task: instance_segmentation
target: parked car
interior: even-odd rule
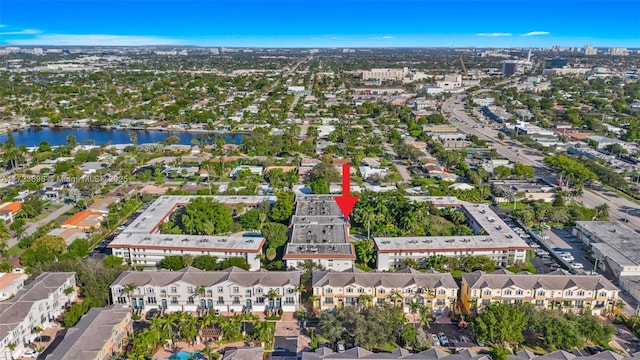
[[[593,355],[601,353],[604,350],[598,347],[588,347],[586,348],[585,348],[587,352]]]
[[[151,309],[146,313],[145,318],[148,321],[152,320],[155,316],[159,314],[159,310],[155,309]]]
[[[572,268],[577,269],[583,269],[584,267],[582,263],[573,263],[571,264],[570,264]]]
[[[449,342],[447,337],[446,336],[443,332],[440,332],[438,335],[438,336],[441,346],[449,346]]]
[[[26,350],[22,355],[23,358],[37,358],[38,354],[39,353],[35,350],[29,349],[30,350]]]
[[[50,336],[42,335],[43,336],[39,336],[34,339],[33,342],[47,342],[51,341],[51,337]]]
[[[431,334],[431,338],[434,346],[440,346],[440,342],[438,336],[435,334]]]
[[[336,352],[341,353],[346,352],[346,348],[344,342],[337,342],[336,345]]]

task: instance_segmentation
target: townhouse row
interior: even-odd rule
[[[490,304],[499,302],[508,304],[529,303],[541,308],[578,312],[589,311],[594,314],[600,315],[612,310],[618,300],[618,288],[601,275],[579,275],[560,270],[548,274],[512,273],[504,269],[493,273],[476,272],[462,275],[460,287],[450,273],[425,272],[409,269],[398,272],[366,272],[356,269],[350,269],[343,271],[317,271],[312,273],[311,298],[315,310],[323,311],[348,306],[362,306],[392,304],[402,307],[407,314],[416,306],[426,306],[437,315],[458,311],[470,313]],[[223,312],[262,312],[275,309],[290,312],[300,309],[300,298],[303,288],[298,271],[276,272],[251,272],[236,268],[211,273],[190,267],[179,271],[163,271],[125,272],[110,286],[113,302],[146,311],[152,309],[171,311],[197,311],[213,309]]]

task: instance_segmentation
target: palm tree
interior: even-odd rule
[[[267,214],[263,212],[262,211],[259,215],[259,222],[260,220],[259,229],[257,230],[261,231],[265,222],[266,222],[267,218]]]
[[[421,306],[422,306],[418,301],[414,299],[408,304],[409,306],[409,310],[413,317],[413,321],[415,324],[416,320],[416,315],[419,311]]]
[[[139,287],[137,285],[133,283],[129,283],[124,286],[123,293],[127,296],[128,300],[129,303],[132,308],[134,307],[132,303],[132,296],[133,292]]]
[[[595,207],[596,214],[596,218],[600,220],[607,220],[609,216],[608,209],[609,211],[609,206],[606,202],[602,204]]]
[[[372,295],[367,294],[363,294],[358,297],[358,304],[363,307],[368,307],[372,305],[373,299]]]
[[[430,329],[430,323],[431,317],[430,319],[431,311],[431,307],[427,306],[421,306],[418,311],[420,315],[420,324],[428,329],[429,327]]]
[[[202,354],[206,356],[207,360],[212,360],[216,358],[214,354],[216,354],[214,349],[208,344],[201,350]]]
[[[372,206],[367,206],[364,211],[362,215],[363,219],[363,222],[365,222],[367,226],[367,239],[371,239],[370,230],[372,221],[374,223],[378,220],[379,216],[379,215]]]
[[[401,306],[402,304],[402,300],[403,298],[401,292],[398,290],[392,290],[388,296],[387,296],[394,306],[395,306],[399,305],[398,304],[399,301]]]

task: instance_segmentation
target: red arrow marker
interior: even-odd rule
[[[358,201],[358,197],[350,196],[350,164],[343,164],[342,184],[343,190],[341,196],[333,196],[342,213],[345,218],[349,216],[353,208]]]

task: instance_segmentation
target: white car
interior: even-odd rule
[[[569,255],[564,255],[560,257],[562,258],[562,259],[566,261],[571,262],[575,260],[575,258],[573,256]]]
[[[583,269],[584,267],[582,263],[573,263],[571,264],[570,264],[572,268],[577,269]]]
[[[31,350],[26,350],[22,355],[23,359],[24,357],[29,358],[35,358],[38,356],[38,352],[35,350],[29,349]]]

